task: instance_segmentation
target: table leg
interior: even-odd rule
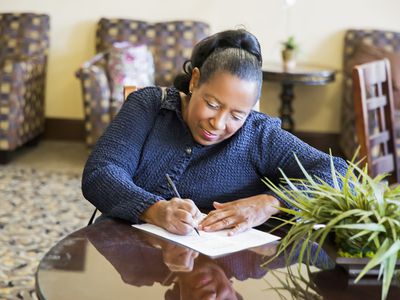
[[[294,98],[293,85],[294,84],[289,84],[283,83],[282,86],[282,91],[280,96],[281,100],[280,116],[282,123],[282,128],[290,132],[294,132],[294,121],[292,118],[293,109],[292,108],[292,102]]]

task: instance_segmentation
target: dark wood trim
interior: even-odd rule
[[[68,119],[46,118],[45,129],[43,139],[60,140],[85,141],[85,137],[84,120]],[[344,157],[339,145],[339,133],[328,133],[306,132],[295,132],[294,134],[301,139],[312,146],[329,154],[329,150],[331,147],[333,155]]]
[[[46,118],[45,123],[45,130],[43,136],[44,139],[59,140],[82,141],[86,140],[84,134],[85,130],[84,125],[84,120],[68,119]]]
[[[0,165],[4,165],[8,163],[9,163],[9,162],[11,158],[11,156],[13,152],[11,151],[5,151],[1,150],[0,153]]]
[[[330,148],[333,155],[345,158],[345,156],[343,153],[339,144],[339,133],[327,133],[307,132],[296,132],[293,134],[308,144],[326,153],[329,153]]]

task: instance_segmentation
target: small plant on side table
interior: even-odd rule
[[[282,42],[282,50],[281,55],[282,53],[283,66],[285,70],[290,70],[294,68],[295,68],[297,55],[299,48],[299,46],[295,40],[294,36],[290,36],[286,41]]]

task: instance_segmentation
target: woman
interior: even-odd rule
[[[259,43],[252,34],[244,30],[229,30],[208,37],[195,46],[190,60],[184,64],[185,74],[179,75],[165,94],[157,87],[147,87],[130,94],[119,113],[99,140],[89,158],[83,172],[82,187],[84,196],[107,216],[121,218],[134,223],[142,221],[155,224],[177,234],[188,234],[196,226],[205,231],[213,231],[230,228],[230,235],[264,223],[272,215],[279,212],[279,206],[284,205],[260,180],[265,177],[277,182],[280,176],[279,167],[290,177],[304,177],[294,158],[294,152],[309,173],[330,183],[329,156],[309,146],[281,128],[279,119],[251,110],[260,97],[262,81],[262,61]],[[182,199],[174,197],[165,178],[165,174],[169,174],[176,185]],[[340,173],[345,174],[346,163],[338,158],[334,158],[335,167]],[[211,211],[202,221],[199,209]]]

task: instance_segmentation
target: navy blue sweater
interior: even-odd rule
[[[94,148],[86,164],[82,179],[83,195],[103,213],[109,216],[121,218],[134,223],[139,222],[139,216],[149,207],[161,199],[169,199],[174,196],[169,188],[165,176],[166,172],[170,175],[182,197],[192,199],[200,209],[211,209],[213,201],[226,202],[263,193],[274,194],[260,181],[264,175],[276,183],[281,176],[277,168],[282,169],[289,178],[299,178],[303,176],[294,158],[294,152],[310,174],[330,182],[330,164],[328,155],[313,148],[281,128],[280,120],[255,111],[251,112],[241,129],[228,139],[215,145],[203,146],[195,142],[181,115],[181,101],[179,93],[175,88],[169,88],[163,102],[161,89],[156,87],[148,87],[131,94]],[[334,158],[336,170],[344,174],[348,166],[342,159]]]

